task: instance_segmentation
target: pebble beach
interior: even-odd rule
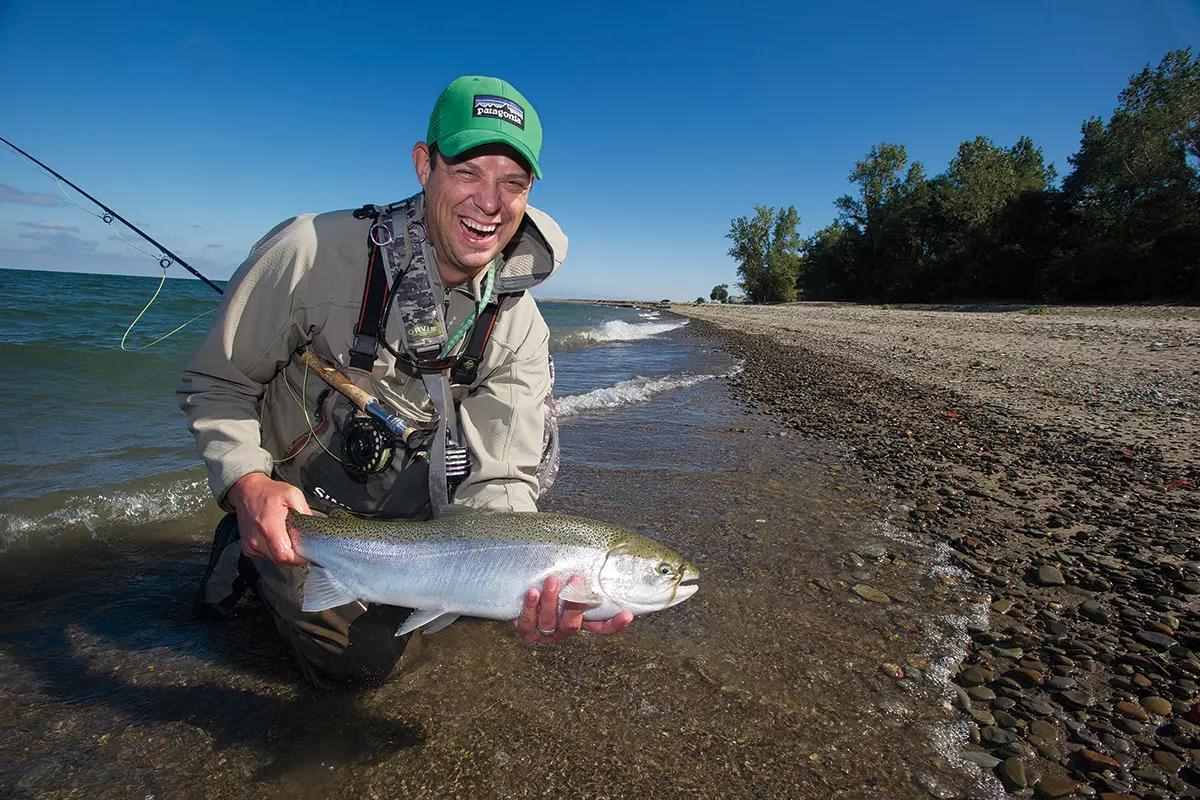
[[[1040,306],[890,307],[811,303],[764,307],[701,305],[674,308],[702,324],[746,365],[734,382],[740,399],[776,418],[795,437],[838,441],[902,513],[895,524],[922,546],[939,550],[965,576],[961,594],[987,606],[966,626],[966,652],[951,674],[948,702],[967,730],[960,756],[980,769],[973,785],[925,782],[926,796],[1100,797],[1106,799],[1200,797],[1200,481],[1200,309],[1184,307],[1057,308]],[[892,663],[899,683],[927,680],[919,665]]]

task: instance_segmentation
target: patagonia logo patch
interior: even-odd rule
[[[520,105],[513,101],[503,97],[487,95],[475,95],[473,103],[473,116],[500,119],[518,127],[524,130],[524,110]]]

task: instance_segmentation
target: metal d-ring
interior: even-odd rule
[[[375,222],[369,230],[369,236],[372,243],[379,247],[385,247],[391,245],[394,240],[394,234],[389,224],[382,222]],[[385,235],[380,235],[377,231],[383,231]]]
[[[173,263],[172,259],[167,257],[163,257],[159,259],[159,263],[160,267],[164,270],[168,269]]]

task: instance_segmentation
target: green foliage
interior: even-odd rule
[[[1109,121],[1093,118],[1082,124],[1080,151],[1070,158],[1071,170],[1058,190],[1056,171],[1028,136],[1005,148],[982,136],[962,142],[943,175],[927,178],[920,162],[909,162],[905,146],[886,142],[873,147],[849,174],[858,191],[836,199],[837,220],[799,244],[795,270],[799,290],[806,298],[905,301],[966,299],[1085,300],[1121,301],[1174,298],[1200,300],[1200,60],[1188,50],[1176,50],[1132,77]],[[758,208],[755,218],[735,220],[730,234],[739,263],[750,266],[742,281],[753,301],[768,293],[757,276],[770,274],[773,209]],[[741,248],[742,240],[760,243],[757,247]]]
[[[698,305],[700,304],[704,304],[707,302],[705,298],[701,296],[698,296],[694,302],[694,304]]]
[[[733,243],[728,252],[738,263],[740,283],[750,303],[795,301],[797,295],[797,276],[801,263],[798,213],[794,207],[776,209],[765,206],[756,206],[754,217],[738,217],[732,220],[727,236]]]
[[[720,285],[714,286],[710,294],[710,299],[715,302],[724,303],[728,302],[729,299],[728,284],[718,284]]]

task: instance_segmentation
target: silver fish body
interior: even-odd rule
[[[299,531],[299,551],[310,563],[303,604],[304,611],[319,611],[356,600],[416,609],[397,634],[425,626],[427,631],[438,630],[463,615],[502,620],[514,619],[521,611],[524,593],[550,576],[583,578],[562,591],[562,599],[586,604],[585,619],[607,619],[626,609],[638,615],[666,608],[688,599],[697,589],[698,570],[675,551],[655,541],[607,523],[566,515],[537,513],[489,513],[454,512],[430,521],[370,520],[339,513],[326,517],[291,515],[288,522]]]

